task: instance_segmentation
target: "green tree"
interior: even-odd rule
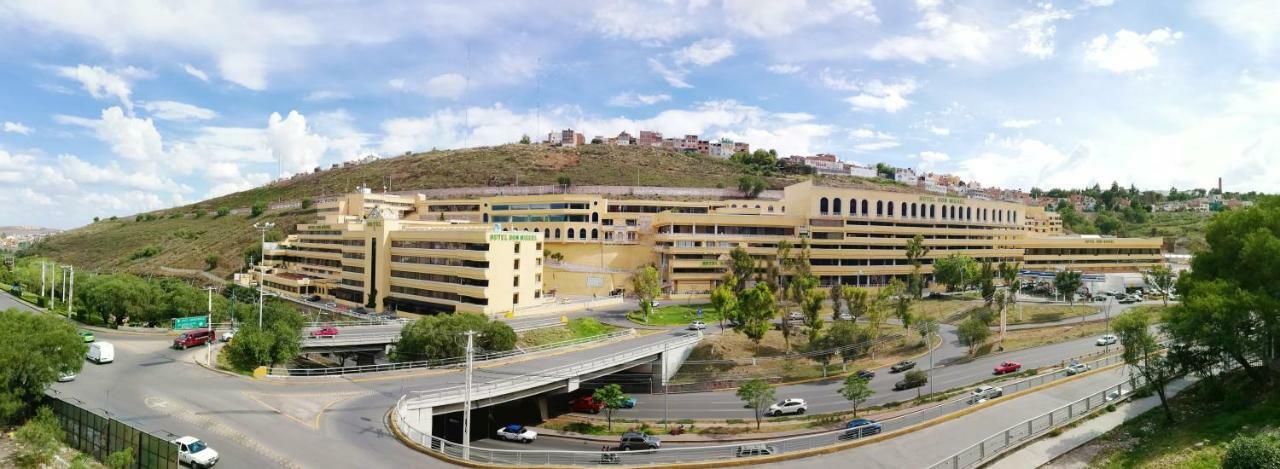
[[[922,339],[922,343],[924,343],[926,347],[932,347],[928,342],[928,337],[939,335],[940,328],[939,324],[935,320],[929,319],[920,320],[914,321],[913,326]]]
[[[868,314],[871,308],[870,296],[868,291],[864,288],[847,285],[843,287],[843,293],[850,315],[855,321],[859,318]]]
[[[216,217],[221,218],[219,217],[224,217],[230,214],[231,208],[223,206],[216,209]]]
[[[572,185],[572,181],[570,177],[566,175],[558,175],[557,178],[557,184],[563,188],[566,189]]]
[[[1165,330],[1176,342],[1194,350],[1200,350],[1211,357],[1226,357],[1240,367],[1248,378],[1260,387],[1268,386],[1271,377],[1264,368],[1256,365],[1251,357],[1264,356],[1270,343],[1260,340],[1266,325],[1261,316],[1255,313],[1260,309],[1255,305],[1265,304],[1266,300],[1257,298],[1255,293],[1244,290],[1225,279],[1191,282],[1183,292],[1182,304],[1166,311],[1164,319]]]
[[[853,416],[856,418],[858,407],[865,402],[876,392],[869,387],[869,380],[854,374],[846,377],[839,391],[840,395],[850,402],[853,412]]]
[[[829,292],[829,297],[832,304],[832,314],[833,320],[838,320],[840,317],[841,309],[844,303],[844,298],[843,294],[844,290],[843,285],[835,283],[831,285]]]
[[[1057,273],[1053,282],[1055,289],[1062,294],[1069,304],[1073,306],[1076,298],[1076,294],[1083,284],[1081,272],[1066,270]]]
[[[1144,282],[1160,291],[1162,296],[1164,306],[1168,307],[1168,296],[1176,282],[1176,276],[1168,266],[1161,264],[1143,272]]]
[[[126,447],[125,449],[111,453],[103,463],[110,469],[130,469],[135,467],[136,459],[132,447]]]
[[[994,301],[994,295],[996,291],[994,280],[996,274],[991,261],[983,261],[980,266],[977,282],[980,287],[980,292],[983,299],[987,306],[991,306]]]
[[[801,299],[800,306],[805,319],[805,324],[808,330],[810,342],[815,344],[820,335],[819,333],[824,324],[824,320],[819,314],[826,298],[826,294],[815,286],[813,286],[805,290],[805,296]]]
[[[639,299],[639,304],[646,323],[652,311],[654,299],[661,293],[661,286],[657,270],[651,265],[645,265],[637,270],[631,277],[631,284],[633,291]]]
[[[771,321],[777,314],[775,297],[766,284],[759,283],[753,288],[742,292],[738,299],[738,324],[734,327],[735,331],[742,333],[755,343],[757,349],[761,341],[770,328]]]
[[[1018,292],[1020,288],[1019,272],[1021,269],[1021,263],[1017,262],[1007,263],[1001,261],[998,271],[1006,290],[1006,305],[1010,305],[1016,307],[1016,300]],[[1004,310],[1002,310],[1002,324],[1006,323],[1004,319]]]
[[[527,144],[525,145],[532,143],[530,138],[527,134],[523,134],[525,135],[522,135],[519,141],[519,143],[523,144]]]
[[[45,405],[38,409],[35,416],[20,427],[14,434],[14,439],[20,443],[20,448],[13,457],[18,467],[36,469],[44,467],[53,462],[54,458],[63,445],[64,433],[51,409]]]
[[[821,365],[823,378],[827,376],[828,367],[836,352],[835,350],[838,346],[835,338],[828,334],[813,333],[810,337],[810,342],[808,347],[810,354],[810,358]]]
[[[917,398],[920,397],[922,387],[928,383],[928,374],[923,370],[913,369],[904,374],[904,379],[909,387],[913,387],[917,389]]]
[[[1153,321],[1149,312],[1142,309],[1131,309],[1113,319],[1111,326],[1123,347],[1122,355],[1125,363],[1132,367],[1145,379],[1146,383],[1158,396],[1168,422],[1173,422],[1175,418],[1167,400],[1166,387],[1177,375],[1177,365],[1174,360],[1160,352],[1162,347],[1152,332],[1151,328]]]
[[[208,271],[216,269],[220,261],[220,256],[214,254],[210,254],[205,257],[206,269],[204,270]]]
[[[973,354],[976,350],[991,334],[988,324],[980,318],[975,317],[971,317],[961,323],[956,330],[957,338],[961,344],[970,348],[969,353]]]
[[[757,430],[759,430],[764,413],[776,398],[776,392],[773,386],[763,379],[756,378],[745,382],[737,389],[736,394],[739,399],[743,401],[745,405],[753,410],[753,414],[757,424]]]
[[[311,209],[314,205],[314,200],[310,198],[303,198],[300,205],[302,210],[306,210]]]
[[[611,431],[612,413],[618,409],[624,408],[629,397],[621,391],[621,387],[617,384],[607,384],[602,387],[596,389],[592,396],[593,400],[602,403],[606,412],[608,429]]]
[[[1222,458],[1221,465],[1222,469],[1273,469],[1280,468],[1280,439],[1273,435],[1262,434],[1260,435],[1242,435],[1235,438],[1229,443]]]
[[[738,190],[744,194],[748,198],[755,198],[767,188],[767,183],[762,177],[755,175],[744,175],[739,178],[738,183]]]
[[[461,357],[465,356],[465,332],[474,330],[476,334],[473,340],[478,354],[507,351],[514,348],[517,336],[510,326],[504,322],[496,320],[490,320],[479,314],[467,313],[456,313],[429,316],[425,316],[410,324],[406,325],[392,355],[393,360],[405,361],[430,360]]]
[[[753,257],[741,246],[736,246],[730,252],[730,270],[735,280],[734,284],[736,292],[741,292],[746,289],[746,283],[756,271],[756,263]]]
[[[971,257],[961,254],[953,254],[935,260],[934,267],[934,277],[936,281],[945,285],[948,291],[956,291],[958,287],[964,287],[966,283],[974,280],[973,272],[977,267],[976,261]]]
[[[920,272],[921,268],[921,259],[928,255],[931,250],[925,245],[923,236],[917,233],[914,237],[906,242],[905,250],[905,255],[912,268],[908,290],[910,294],[913,298],[918,299],[922,297],[923,285],[923,280]]]
[[[826,336],[830,348],[839,348],[838,353],[841,359],[842,369],[846,371],[848,362],[854,361],[867,353],[872,338],[866,327],[851,321],[839,321],[834,323]]]
[[[907,285],[903,284],[901,280],[895,278],[890,281],[888,288],[892,293],[891,301],[894,316],[898,318],[905,329],[910,328],[912,319],[910,308],[913,301],[913,297]]]
[[[728,276],[725,281],[720,283],[712,292],[710,299],[713,310],[717,313],[720,318],[721,331],[725,329],[725,324],[726,318],[732,322],[737,322],[737,297],[734,291],[735,286],[734,284],[735,280],[732,276]]]
[[[58,316],[25,313],[11,308],[0,312],[0,423],[11,423],[29,411],[28,406],[40,399],[48,385],[55,382],[62,372],[78,372],[81,368],[87,348],[72,325]]]

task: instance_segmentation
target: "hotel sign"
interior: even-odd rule
[[[961,198],[947,197],[925,196],[920,196],[919,199],[922,202],[936,202],[940,203],[961,204],[965,204],[967,199]]]
[[[537,235],[530,233],[521,233],[503,232],[501,233],[491,233],[489,236],[489,241],[537,241]]]
[[[1112,239],[1086,239],[1083,241],[1087,244],[1112,244],[1116,241]]]

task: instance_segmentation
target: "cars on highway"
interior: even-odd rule
[[[748,457],[770,455],[775,454],[777,451],[774,446],[762,444],[751,444],[747,445],[738,446],[735,451],[735,457]]]
[[[571,411],[595,414],[599,413],[604,406],[604,403],[595,400],[590,396],[582,396],[570,401],[569,406]]]
[[[853,318],[851,314],[847,312],[843,312],[839,314],[838,319],[843,320],[852,320]]]
[[[1091,369],[1088,364],[1080,363],[1076,363],[1069,366],[1065,369],[1065,374],[1068,376],[1074,375],[1086,372]]]
[[[219,456],[217,452],[202,441],[196,438],[189,436],[183,436],[170,442],[178,447],[178,459],[180,464],[185,464],[194,469],[200,469],[212,467],[217,463]]]
[[[912,381],[904,378],[894,384],[893,389],[894,391],[898,391],[924,386],[928,382],[924,380],[918,381]]]
[[[96,339],[95,335],[91,331],[85,330],[80,330],[79,333],[84,343],[89,343],[94,342]]]
[[[321,300],[321,297],[318,295],[311,295],[304,297],[304,301],[311,302],[317,302]]]
[[[649,449],[658,449],[661,444],[660,439],[655,436],[649,435],[640,431],[628,431],[623,434],[620,439],[619,448],[624,451],[628,451],[638,449],[642,450]]]
[[[1003,395],[1003,389],[999,387],[984,385],[976,388],[972,391],[968,403],[971,404],[975,404],[999,397]]]
[[[114,362],[114,345],[108,342],[95,342],[90,345],[86,355],[86,359],[97,364],[102,364]]]
[[[172,347],[176,349],[184,349],[194,346],[205,345],[213,340],[214,335],[212,329],[198,329],[184,332],[174,339]]]
[[[508,441],[526,443],[532,443],[537,437],[537,433],[522,425],[516,424],[510,424],[496,430],[497,437]]]
[[[788,398],[769,407],[766,413],[772,416],[780,416],[786,414],[795,414],[799,415],[805,413],[807,409],[807,404],[803,399],[795,398]]]
[[[1117,343],[1117,336],[1111,334],[1107,334],[1098,338],[1096,342],[1096,346],[1102,346],[1113,345]]]
[[[315,338],[329,338],[336,337],[339,333],[338,328],[331,326],[327,326],[319,329],[313,330],[310,333],[310,337]]]
[[[238,329],[233,328],[221,334],[220,340],[223,342],[230,342],[235,336],[238,332]]]
[[[895,364],[890,367],[890,371],[893,373],[897,373],[909,370],[916,366],[916,362],[912,361],[905,361],[905,360]]]
[[[881,433],[882,429],[882,425],[878,422],[874,420],[862,418],[858,418],[850,421],[846,424],[845,431],[840,437],[849,439],[858,438]]]
[[[863,369],[865,370],[860,370],[855,373],[856,376],[863,379],[868,380],[872,379],[875,375],[874,371],[867,370]]]
[[[634,397],[627,396],[622,403],[622,408],[630,409],[636,407],[637,402]]]
[[[705,322],[701,321],[694,321],[688,326],[688,330],[704,330],[707,326]]]
[[[995,375],[999,375],[1016,372],[1020,370],[1022,366],[1020,363],[1009,361],[1005,361],[995,366],[993,370]]]
[[[1121,297],[1118,301],[1121,304],[1132,304],[1137,303],[1141,301],[1141,299],[1135,296],[1131,295]]]

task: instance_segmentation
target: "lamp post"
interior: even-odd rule
[[[70,270],[68,277],[69,277],[69,290],[67,298],[67,305],[68,319],[70,319],[72,314],[73,309],[74,295],[74,266],[68,266]]]
[[[207,317],[207,325],[210,335],[210,340],[206,342],[207,348],[207,363],[211,368],[213,365],[211,357],[213,343],[216,339],[212,319],[212,293],[219,288],[215,286],[208,286],[204,288],[208,294]]]
[[[470,450],[471,393],[471,389],[473,376],[474,358],[474,353],[473,342],[475,331],[467,331],[466,358],[464,400],[462,437],[463,453],[463,460],[469,460]]]
[[[930,363],[927,378],[930,388],[930,396],[934,392],[932,376],[932,371],[934,367],[933,356],[933,349],[931,341],[931,337],[933,329],[937,323],[930,320],[926,322],[926,347],[928,347],[929,353],[929,359]]]

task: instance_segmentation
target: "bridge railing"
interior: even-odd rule
[[[638,346],[618,352],[580,362],[544,370],[535,375],[517,376],[480,383],[474,383],[471,389],[472,399],[476,400],[526,389],[571,378],[586,373],[630,362],[659,353],[668,349],[694,345],[700,341],[702,334],[698,332],[682,332],[676,337],[651,344]],[[464,401],[465,385],[446,388],[413,392],[407,402],[411,410],[461,402]]]

